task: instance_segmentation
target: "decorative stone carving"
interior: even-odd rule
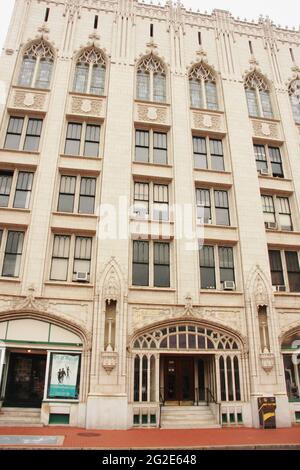
[[[217,115],[212,115],[200,112],[193,111],[193,116],[194,128],[205,129],[209,129],[218,131],[222,130],[222,123],[221,116]]]
[[[260,356],[261,365],[264,371],[268,374],[271,372],[274,366],[275,362],[275,358],[274,354],[267,352],[263,352],[265,353],[261,353]]]
[[[138,119],[140,121],[150,122],[165,123],[167,122],[167,108],[163,107],[158,107],[143,105],[138,105],[137,109]]]
[[[79,97],[74,97],[73,95],[71,105],[71,112],[75,114],[82,114],[95,116],[99,117],[102,113],[102,107],[103,103],[102,100],[90,99],[86,99]]]
[[[14,311],[19,310],[33,310],[41,312],[42,311],[46,312],[48,310],[48,306],[49,306],[47,301],[40,299],[39,300],[35,298],[34,293],[35,289],[32,287],[30,287],[28,296],[24,299],[19,299],[11,302],[11,307]]]
[[[268,292],[267,292],[265,284],[263,280],[259,274],[257,274],[257,276],[255,280],[254,289],[254,298],[255,296],[256,305],[259,306],[268,305]]]
[[[258,120],[252,120],[253,130],[255,136],[264,137],[268,137],[278,139],[280,138],[279,133],[279,131],[277,123],[269,123]]]
[[[185,306],[184,316],[192,316],[194,315],[194,311],[193,307],[192,298],[189,292],[185,298],[186,303]]]
[[[108,375],[116,368],[118,359],[118,353],[114,352],[112,352],[106,351],[108,352],[103,352],[101,356],[102,358],[102,366],[107,373]]]
[[[164,320],[174,318],[173,312],[171,308],[162,309],[156,308],[158,309],[152,308],[153,309],[132,308],[132,319],[133,329],[138,329],[156,322],[160,320]]]
[[[41,93],[30,92],[20,91],[16,91],[14,95],[13,102],[13,106],[17,108],[27,108],[39,110],[43,111],[45,107],[46,95],[47,94]]]
[[[112,266],[108,273],[107,277],[106,277],[103,290],[103,294],[105,301],[111,302],[112,301],[118,301],[118,300],[120,296],[120,289],[121,289],[118,275],[116,271],[115,267]]]

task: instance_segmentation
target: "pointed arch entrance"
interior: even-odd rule
[[[235,331],[229,328],[224,328],[217,324],[186,317],[175,321],[156,324],[138,332],[133,336],[130,344],[131,356],[131,386],[130,395],[133,406],[146,406],[153,411],[155,407],[162,404],[166,406],[198,406],[202,404],[213,404],[221,406],[222,403],[240,403],[246,399],[247,392],[244,378],[246,365],[245,356],[246,344],[244,338]]]

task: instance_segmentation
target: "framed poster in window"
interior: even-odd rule
[[[77,400],[79,396],[80,369],[81,361],[81,355],[77,353],[66,353],[54,352],[50,354],[50,362],[48,386],[47,399],[60,399]]]

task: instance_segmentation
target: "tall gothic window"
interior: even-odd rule
[[[144,57],[139,63],[137,69],[137,99],[148,101],[161,102],[166,102],[166,77],[165,68],[161,61],[152,54],[151,54]]]
[[[106,64],[104,55],[102,51],[93,46],[83,50],[77,60],[73,87],[73,91],[81,93],[87,93],[95,95],[103,95],[105,86]]]
[[[266,80],[261,74],[256,71],[254,71],[247,75],[244,86],[245,88],[247,102],[249,114],[252,117],[256,117],[273,118],[273,113],[271,101],[270,94],[269,86]]]
[[[52,49],[48,43],[41,39],[30,44],[25,51],[23,55],[23,59],[19,76],[18,83],[19,86],[28,87],[32,87],[42,89],[48,89],[50,86],[52,72],[54,59],[54,54]]]
[[[218,102],[216,82],[215,77],[209,66],[202,62],[200,62],[192,67],[189,73],[190,97],[191,107],[196,108],[202,108],[214,110],[218,110]]]
[[[289,88],[289,94],[293,113],[296,124],[300,124],[300,78],[297,78],[290,83]]]

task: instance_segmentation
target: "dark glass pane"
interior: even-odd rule
[[[71,195],[65,194],[61,194],[59,197],[58,208],[58,212],[68,212],[72,213],[74,209],[74,195],[70,194]]]
[[[68,140],[66,141],[65,150],[65,154],[68,155],[79,155],[80,151],[80,141],[72,140]]]
[[[94,212],[95,198],[91,196],[80,196],[79,205],[79,213],[93,214]]]
[[[170,287],[170,266],[166,265],[155,265],[154,268],[154,286],[157,287]]]
[[[99,143],[91,142],[85,142],[84,155],[84,156],[93,157],[98,157],[99,153]]]
[[[147,264],[143,264],[133,263],[132,283],[133,285],[142,286],[148,286],[149,284],[149,265]]]
[[[230,224],[229,211],[230,210],[221,208],[217,208],[215,209],[216,215],[216,224],[218,225],[222,225],[229,226]]]
[[[201,285],[201,289],[215,289],[216,287],[215,272],[215,268],[213,267],[201,267],[200,270]]]

